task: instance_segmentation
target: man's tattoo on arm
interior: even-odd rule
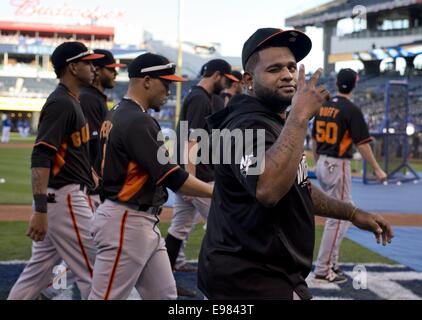
[[[48,182],[49,178],[50,168],[32,168],[32,191],[34,195],[37,194],[46,194],[47,192]]]

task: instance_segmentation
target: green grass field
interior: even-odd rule
[[[30,163],[31,148],[0,148],[0,179],[2,179],[0,185],[0,204],[30,204],[32,199],[31,190]]]
[[[22,137],[16,132],[11,132],[10,135],[10,143],[16,143],[21,144],[30,143],[34,143],[36,137],[33,135],[31,135],[27,137]]]
[[[31,253],[31,242],[29,238],[24,235],[27,227],[27,222],[0,222],[0,261],[15,260],[28,260]],[[341,262],[366,263],[378,263],[395,264],[395,262],[364,248],[350,240],[346,239],[342,243],[340,258]],[[197,259],[200,246],[204,232],[203,228],[203,224],[198,224],[194,231],[191,235],[187,244],[185,252],[188,259]],[[322,227],[317,227],[316,234],[316,244],[314,247],[318,249],[322,231]],[[167,233],[168,223],[160,223],[160,229],[164,237]],[[317,250],[314,251],[314,261],[316,258]]]

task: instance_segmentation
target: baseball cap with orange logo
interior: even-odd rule
[[[254,53],[268,47],[288,47],[294,55],[297,63],[298,62],[308,55],[312,47],[312,41],[305,33],[295,30],[285,30],[274,28],[260,28],[254,32],[244,44],[242,52],[242,64],[244,69],[249,59],[252,55]]]

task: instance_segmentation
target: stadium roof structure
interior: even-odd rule
[[[397,8],[401,8],[422,3],[422,0],[399,0],[401,1],[393,0],[335,0],[329,2],[305,11],[297,15],[286,18],[285,23],[287,26],[302,27],[314,25],[319,25],[324,22],[331,21],[335,21],[344,18],[353,16],[358,14],[358,12],[353,12],[359,8],[356,6],[364,6],[367,14],[387,10],[392,10]]]
[[[37,23],[22,22],[10,21],[0,21],[0,30],[15,31],[43,32],[52,33],[78,34],[102,36],[114,36],[114,27],[99,26],[93,25],[61,25]]]

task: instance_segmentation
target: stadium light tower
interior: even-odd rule
[[[177,21],[178,25],[178,48],[177,71],[178,76],[182,76],[183,55],[182,46],[181,26],[182,20],[182,12],[183,0],[178,0],[178,17]],[[176,86],[176,100],[175,121],[175,125],[176,127],[179,119],[179,118],[181,107],[182,83],[177,81]]]

